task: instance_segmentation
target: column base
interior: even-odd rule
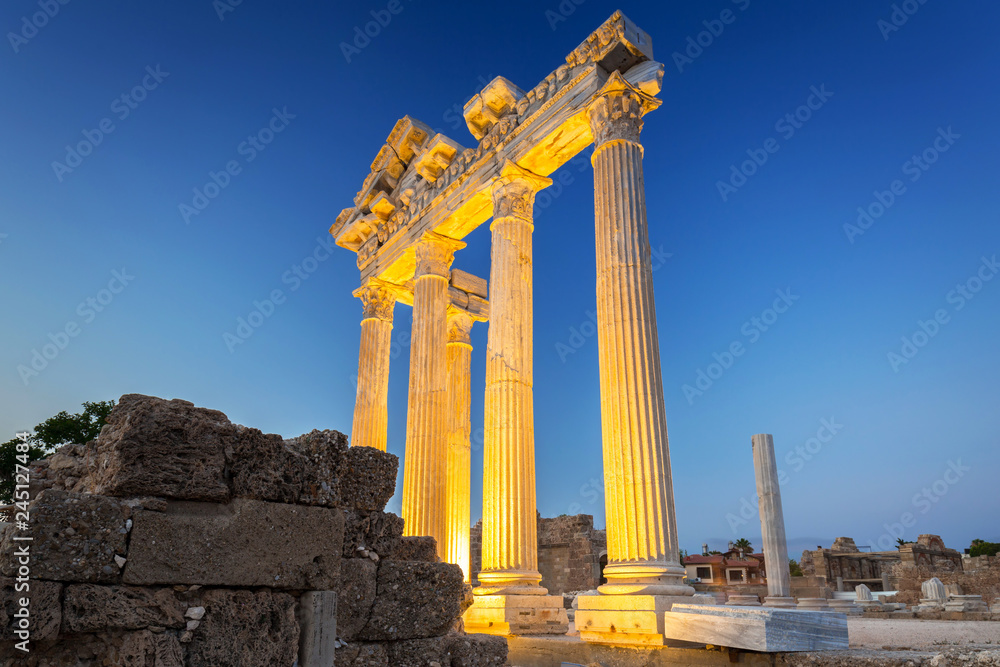
[[[778,608],[797,608],[797,603],[795,597],[789,597],[767,596],[763,603],[763,607]]]
[[[568,632],[568,619],[562,596],[536,595],[476,595],[473,605],[463,614],[465,632],[506,636],[547,634],[564,635]]]
[[[656,647],[665,645],[664,630],[664,612],[669,611],[674,604],[699,604],[710,605],[713,601],[705,596],[617,595],[581,595],[576,598],[578,607],[575,618],[576,627],[582,640],[592,643],[639,647]]]
[[[757,595],[743,595],[733,594],[728,596],[725,606],[762,606]]]
[[[799,598],[797,606],[798,609],[815,611],[830,611],[828,600],[825,598]]]

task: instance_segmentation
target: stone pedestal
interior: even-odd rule
[[[663,615],[676,604],[692,606],[719,607],[710,603],[704,598],[688,596],[625,595],[582,595],[577,598],[578,607],[575,618],[576,629],[585,642],[629,646],[665,646]]]
[[[848,615],[860,615],[863,613],[863,609],[856,604],[854,600],[843,600],[835,599],[828,602],[830,610]]]
[[[989,608],[986,604],[981,595],[950,595],[944,606],[944,611],[949,612],[989,612]]]
[[[818,611],[830,611],[829,601],[825,598],[799,598],[797,607],[799,610]]]
[[[477,595],[473,606],[466,611],[463,618],[465,632],[498,635],[566,634],[568,630],[568,619],[562,596],[536,595]]]
[[[841,614],[782,609],[716,606],[708,607],[680,604],[664,614],[664,633],[668,639],[695,642],[754,651],[769,652],[843,650],[848,648],[847,617]]]
[[[758,595],[737,595],[729,595],[726,604],[728,606],[761,606]]]
[[[793,597],[783,597],[767,596],[763,603],[763,607],[776,608],[797,608],[797,600]]]
[[[371,280],[367,284],[353,293],[363,301],[362,331],[360,344],[357,395],[351,437],[351,446],[366,446],[387,451],[387,404],[393,310],[396,298],[394,289],[383,281]]]

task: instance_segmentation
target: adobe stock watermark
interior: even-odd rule
[[[242,173],[244,164],[249,164],[274,141],[275,137],[286,129],[291,121],[297,116],[288,112],[287,107],[281,109],[272,108],[272,116],[266,125],[255,133],[249,136],[236,147],[237,154],[242,157],[242,161],[238,158],[231,159],[224,164],[222,170],[208,172],[208,179],[203,186],[193,188],[193,196],[190,203],[183,202],[178,205],[179,213],[185,224],[190,224],[192,217],[200,215],[231,183],[233,178]]]
[[[394,17],[402,13],[405,8],[401,0],[389,0],[384,9],[373,10],[369,12],[373,20],[365,22],[363,26],[355,25],[351,43],[343,41],[338,44],[347,63],[351,63],[353,58],[358,55],[371,44],[372,40],[378,37],[389,25]]]
[[[897,199],[907,192],[907,187],[903,180],[897,179],[892,181],[886,191],[873,191],[874,200],[866,206],[858,206],[857,215],[856,224],[844,223],[843,228],[849,243],[854,244],[856,238],[863,235],[869,229],[893,206]],[[910,182],[917,182],[939,159],[941,155],[949,150],[961,136],[952,130],[952,125],[946,129],[938,127],[938,134],[930,145],[918,154],[915,154],[901,166],[901,170]]]
[[[38,5],[41,10],[22,17],[20,29],[16,32],[10,31],[7,36],[14,53],[18,54],[23,46],[27,44],[54,18],[60,13],[62,6],[69,4],[70,0],[39,0]]]
[[[336,247],[335,239],[329,235],[324,235],[317,238],[315,247],[307,256],[284,271],[281,276],[281,283],[288,286],[288,294],[280,288],[272,289],[263,300],[256,300],[252,302],[253,307],[246,317],[241,316],[236,319],[236,326],[233,333],[227,331],[222,334],[223,341],[230,353],[234,352],[238,346],[244,343],[273,315],[278,307],[286,303],[288,295],[295,292],[319,269],[320,265],[328,259]]]
[[[82,130],[83,139],[75,144],[65,146],[66,154],[63,162],[53,161],[51,165],[58,181],[62,183],[66,176],[82,165],[84,159],[93,153],[97,146],[101,145],[107,136],[117,129],[111,116],[101,119],[95,128]],[[147,99],[149,93],[157,89],[170,74],[161,70],[158,63],[155,67],[149,66],[144,69],[146,73],[140,82],[130,90],[115,98],[110,105],[110,113],[120,121],[125,121],[140,104]]]
[[[95,295],[80,302],[75,311],[80,320],[71,319],[58,331],[47,334],[48,342],[32,349],[29,354],[30,358],[27,364],[19,364],[16,369],[24,385],[28,386],[32,378],[39,376],[68,346],[71,340],[82,333],[82,326],[93,322],[135,278],[124,267],[120,270],[113,270],[106,287],[98,291]]]
[[[946,496],[950,489],[961,481],[967,472],[971,471],[972,467],[963,465],[960,458],[953,461],[949,460],[942,476],[931,484],[924,487],[912,497],[911,502],[912,507],[919,515],[926,515]],[[867,540],[873,551],[878,548],[884,551],[894,550],[896,546],[896,539],[903,538],[906,528],[911,528],[917,524],[918,515],[913,512],[907,511],[901,514],[898,520],[892,523],[882,523],[886,531],[876,540]]]
[[[586,342],[597,334],[597,315],[595,311],[586,311],[585,314],[587,318],[577,325],[568,327],[569,334],[565,341],[559,341],[555,343],[555,351],[564,365],[570,355],[574,354],[584,346]],[[674,254],[665,252],[662,245],[651,250],[652,265],[651,270],[655,272],[662,268]]]
[[[809,438],[803,443],[788,451],[783,458],[785,464],[791,467],[793,473],[798,473],[805,467],[807,462],[811,461],[819,455],[825,446],[833,441],[836,435],[845,428],[843,424],[839,424],[835,417],[820,419],[820,424],[815,436]],[[757,520],[759,516],[759,496],[754,492],[749,500],[746,496],[740,497],[740,507],[736,513],[730,512],[726,514],[725,518],[734,536],[742,526],[746,526],[751,520]],[[792,477],[782,468],[778,468],[778,475],[779,486],[784,486]]]
[[[917,320],[917,328],[911,335],[902,337],[900,347],[887,353],[887,360],[894,373],[898,373],[901,367],[910,363],[925,346],[940,333],[941,329],[951,321],[951,314],[947,308],[938,308],[929,320]],[[961,311],[1000,271],[1000,265],[995,254],[990,258],[982,257],[980,265],[974,275],[959,283],[945,295],[946,302],[952,305],[952,312]]]
[[[790,288],[776,290],[776,296],[771,307],[764,309],[759,316],[750,317],[740,328],[740,332],[747,340],[746,345],[742,339],[733,340],[723,352],[712,354],[714,360],[705,367],[696,369],[694,385],[684,384],[681,389],[689,406],[694,404],[695,398],[703,396],[746,352],[749,346],[755,343],[776,323],[780,316],[788,311],[801,296],[792,293]]]
[[[243,0],[213,0],[212,5],[213,8],[216,12],[220,22],[224,22],[226,15],[235,11],[237,7],[242,4]]]
[[[478,75],[476,81],[476,86],[468,95],[452,104],[449,108],[444,111],[442,115],[442,120],[454,131],[468,127],[464,117],[464,104],[480,93],[495,77],[485,77]],[[444,134],[441,130],[435,129],[436,132]]]
[[[716,186],[723,202],[727,202],[730,196],[735,193],[748,182],[749,178],[755,175],[781,147],[778,139],[771,137],[764,141],[762,148],[751,148],[746,151],[748,159],[738,165],[732,164],[728,181],[718,180]],[[774,126],[775,131],[786,141],[790,140],[813,116],[815,112],[821,109],[834,94],[826,89],[825,84],[821,84],[818,89],[815,85],[810,87],[810,94],[802,105],[777,120]]]
[[[571,15],[575,12],[578,7],[585,3],[586,0],[561,0],[555,10],[549,9],[545,11],[544,15],[549,24],[552,31],[555,31],[560,23],[567,21]]]
[[[705,49],[711,47],[724,32],[726,26],[734,23],[739,14],[728,8],[721,11],[718,19],[706,20],[702,22],[705,29],[693,36],[688,36],[686,40],[686,47],[683,53],[679,51],[673,52],[672,57],[679,73],[683,74],[685,66],[690,65],[704,53]],[[749,8],[752,0],[730,0],[742,12]]]
[[[892,11],[889,16],[888,20],[880,18],[876,24],[883,37],[884,41],[888,41],[891,34],[898,31],[907,23],[910,18],[918,12],[922,5],[926,4],[927,0],[905,0],[901,3],[895,4],[891,7]]]

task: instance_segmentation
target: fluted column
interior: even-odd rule
[[[594,166],[597,270],[597,314],[608,547],[609,563],[604,573],[609,582],[598,590],[605,594],[693,595],[693,589],[681,582],[686,570],[680,565],[652,279],[640,137],[643,114],[661,103],[630,85],[615,71],[595,98],[588,110],[595,148],[592,160]]]
[[[780,492],[779,480],[774,450],[773,437],[769,434],[757,434],[752,436],[752,447],[762,532],[768,593],[763,606],[778,607],[796,607],[795,599],[790,597],[790,578],[789,561]]]
[[[471,402],[470,373],[472,348],[470,334],[473,321],[469,314],[453,307],[448,311],[447,328],[448,403],[447,500],[447,562],[460,565],[467,583],[471,580],[470,563],[471,495],[471,427],[470,414]]]
[[[446,487],[448,410],[447,394],[446,322],[450,268],[456,250],[464,247],[464,243],[433,233],[426,233],[417,245],[414,288],[409,387],[403,494],[404,536],[431,536],[436,539],[439,558],[446,559],[447,491]]]
[[[387,451],[387,404],[392,322],[396,296],[391,286],[377,280],[369,280],[367,284],[353,293],[363,301],[363,314],[359,361],[357,395],[351,437],[351,446],[366,446]]]
[[[537,536],[533,414],[533,378],[532,209],[536,192],[553,182],[507,162],[492,190],[494,204],[489,299],[491,304],[486,367],[482,566],[477,595],[516,594],[545,595],[547,591],[539,586],[541,576],[537,567]]]

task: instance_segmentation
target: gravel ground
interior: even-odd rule
[[[922,648],[939,648],[945,646],[976,644],[982,645],[987,644],[1000,645],[1000,622],[990,621],[947,621],[904,619],[868,619],[848,618],[848,628],[851,648],[878,648],[889,647]]]

